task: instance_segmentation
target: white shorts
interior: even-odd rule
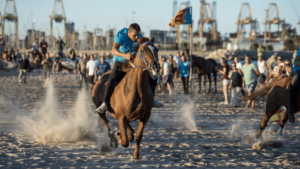
[[[226,79],[223,79],[223,85],[225,85],[229,86],[230,84],[230,80]]]

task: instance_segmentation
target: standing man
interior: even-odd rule
[[[22,60],[20,61],[19,68],[19,73],[20,71],[19,76],[19,83],[26,83],[26,72],[28,71],[29,67],[29,63],[28,58],[27,60],[24,54],[22,54]]]
[[[57,53],[56,52],[53,64],[52,71],[53,73],[57,73],[60,69],[61,56]]]
[[[2,36],[1,34],[0,36],[0,60],[2,60],[2,54],[4,50],[5,45],[5,41],[3,37]]]
[[[54,45],[57,50],[57,52],[62,58],[63,56],[63,48],[65,47],[65,43],[62,41],[60,35]]]
[[[260,55],[258,58],[258,62],[257,62],[259,73],[260,73],[258,81],[261,88],[262,89],[266,88],[265,87],[266,76],[267,78],[268,76],[268,71],[267,66],[265,62]]]
[[[237,56],[234,57],[234,61],[236,64],[236,69],[242,69],[243,66],[241,62],[239,62],[239,57]]]
[[[107,62],[105,62],[105,60],[104,56],[101,56],[99,65],[98,66],[97,68],[96,66],[95,73],[95,78],[96,80],[100,79],[102,75],[111,69],[110,66],[111,65]]]
[[[90,61],[88,61],[86,67],[88,74],[88,79],[90,84],[91,90],[92,91],[94,84],[94,79],[95,71],[97,64],[98,63],[94,60],[94,56],[92,53],[90,56]]]
[[[46,42],[44,37],[42,37],[42,41],[40,42],[41,52],[44,56],[44,58],[47,52],[48,43]]]
[[[296,113],[297,107],[296,107],[299,103],[298,99],[297,101],[299,91],[300,83],[300,50],[298,50],[298,52],[295,58],[294,58],[292,63],[293,67],[293,78],[291,83],[289,87],[289,105],[288,114],[288,118],[291,123],[293,123],[295,122],[295,118],[294,113]]]
[[[141,31],[140,26],[136,23],[134,23],[129,26],[129,28],[124,28],[117,33],[115,38],[111,52],[114,56],[113,60],[115,64],[113,69],[112,70],[106,86],[104,97],[105,99],[101,106],[96,109],[99,113],[103,113],[107,110],[109,102],[115,86],[114,87],[115,82],[118,82],[122,80],[126,73],[121,71],[120,70],[121,67],[123,63],[135,57],[136,53],[134,49],[137,45],[137,41],[138,37],[143,37],[143,35],[139,32]],[[153,97],[155,94],[155,90],[157,83],[157,79],[152,79],[149,75],[149,83],[153,92]],[[164,105],[163,104],[154,99],[154,103],[153,107],[161,107]]]
[[[168,62],[166,62],[165,59],[164,57],[162,60],[164,62],[163,71],[163,94],[166,90],[165,88],[167,84],[169,91],[170,94],[172,94],[171,86],[172,80],[172,73],[171,64],[169,62],[170,62],[173,61],[169,58],[168,60],[170,61]]]
[[[77,70],[80,77],[80,80],[79,89],[81,89],[82,83],[84,81],[86,85],[86,90],[88,87],[88,78],[87,80],[88,75],[86,69],[87,61],[88,63],[87,57],[87,53],[84,53],[82,59],[80,60],[79,61],[77,65]]]
[[[250,96],[254,91],[257,84],[257,77],[259,76],[259,72],[256,67],[255,64],[251,63],[250,57],[247,55],[246,54],[245,59],[246,64],[244,64],[242,71],[243,75],[244,73],[244,78],[246,86],[248,91],[248,95]],[[252,102],[252,107],[250,108],[254,108],[255,106],[255,100],[248,100],[248,102],[246,106],[247,109]]]
[[[175,80],[177,83],[179,81],[179,77],[180,71],[179,72],[178,67],[181,62],[180,52],[177,52],[177,55],[173,57],[173,61],[175,62],[176,69],[174,70]]]
[[[262,57],[264,50],[265,49],[263,49],[261,44],[259,44],[259,47],[257,49],[257,55],[258,57]]]
[[[43,64],[43,72],[45,80],[44,88],[45,87],[47,87],[49,83],[50,79],[50,75],[53,62],[51,58],[50,57],[49,53],[46,53],[45,56],[44,60],[41,63],[42,66]]]

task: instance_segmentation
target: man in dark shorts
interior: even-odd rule
[[[163,75],[163,90],[165,93],[165,87],[167,84],[169,91],[170,95],[172,92],[171,88],[172,78],[172,72],[170,63],[165,61],[165,58],[162,59],[162,60],[164,63],[163,70],[164,68]],[[170,57],[169,60],[171,61]]]
[[[40,42],[41,52],[44,56],[44,58],[47,52],[48,43],[45,41],[44,37],[42,37],[42,41]]]
[[[88,81],[87,79],[88,75],[86,69],[87,61],[88,63],[87,57],[87,53],[84,53],[82,59],[80,59],[77,65],[77,70],[80,77],[78,78],[80,79],[79,82],[79,89],[81,89],[82,83],[84,81],[86,85],[86,90],[88,87]]]
[[[57,52],[62,58],[63,56],[63,48],[65,47],[65,43],[62,41],[60,36],[59,36],[55,44],[54,43],[56,50],[57,48]]]
[[[95,70],[97,66],[97,62],[94,60],[94,56],[92,53],[90,56],[90,61],[88,61],[86,67],[88,74],[88,79],[91,89],[92,90],[95,83],[94,82],[94,76]]]
[[[46,53],[45,56],[44,60],[41,63],[42,66],[43,64],[43,72],[45,80],[44,88],[45,87],[47,87],[49,83],[50,79],[50,75],[53,62],[51,58],[50,57],[49,53]]]
[[[27,60],[24,54],[22,54],[22,60],[20,61],[19,68],[19,73],[20,71],[19,76],[19,83],[26,83],[26,74],[29,69],[29,63],[28,58]]]

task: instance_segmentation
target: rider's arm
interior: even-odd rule
[[[111,52],[111,54],[117,56],[127,58],[125,59],[129,60],[134,57],[133,54],[129,53],[126,54],[119,51],[119,49],[121,45],[119,43],[115,42],[114,41],[113,46]]]

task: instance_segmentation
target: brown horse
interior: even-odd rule
[[[149,76],[156,77],[158,74],[160,69],[157,57],[158,50],[154,45],[154,38],[152,37],[150,43],[148,38],[139,38],[138,41],[139,47],[136,48],[137,55],[133,60],[129,61],[123,66],[122,70],[127,72],[123,79],[116,86],[110,100],[110,103],[108,107],[108,111],[111,116],[118,120],[119,128],[120,132],[116,132],[115,134],[119,140],[119,143],[124,147],[128,147],[130,142],[134,140],[134,131],[129,122],[140,120],[139,122],[138,131],[136,135],[136,147],[134,153],[135,159],[139,159],[139,149],[145,124],[146,124],[150,117],[152,108],[154,101],[154,96],[149,84]],[[106,72],[97,82],[92,92],[92,98],[96,107],[100,106],[104,100],[103,96],[105,89],[106,82],[108,79],[110,72]],[[108,120],[105,113],[102,114],[98,113],[104,125],[108,130],[109,135],[112,147],[117,147],[116,139],[108,124]],[[127,128],[129,132],[127,137]]]
[[[281,106],[285,106],[287,109],[283,115],[281,116],[280,123],[280,128],[277,133],[281,135],[282,133],[283,128],[288,119],[288,115],[287,114],[289,107],[288,96],[289,86],[293,78],[289,77],[284,77],[272,81],[268,86],[267,88],[256,92],[249,96],[246,96],[242,97],[242,100],[258,99],[266,95],[268,95],[266,105],[266,111],[261,123],[259,132],[257,136],[257,138],[259,138],[263,130],[267,125],[268,122],[270,118]],[[297,107],[297,111],[300,111],[300,104],[298,104]],[[297,99],[299,100],[300,98],[300,93],[299,91]]]
[[[215,60],[211,59],[205,59],[202,57],[198,57],[194,55],[191,57],[193,58],[192,63],[193,67],[196,67],[198,75],[199,81],[199,91],[197,92],[201,93],[201,85],[202,75],[204,75],[204,93],[206,89],[206,74],[209,80],[209,88],[208,92],[212,91],[211,90],[211,73],[213,73],[214,77],[215,88],[215,92],[217,92],[217,86],[216,88],[217,78],[217,72],[215,69],[216,66],[217,68],[217,64]],[[185,49],[183,53],[187,60],[190,60],[189,50],[187,49]]]

